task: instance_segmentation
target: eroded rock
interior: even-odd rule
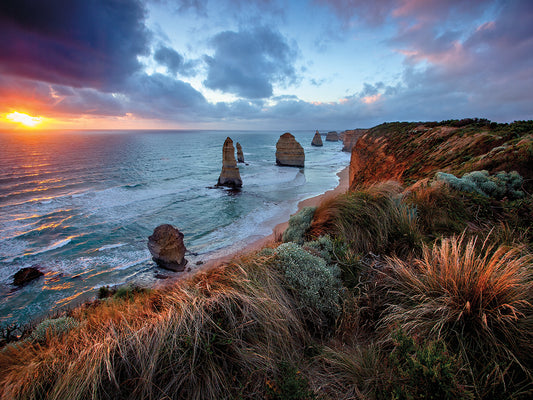
[[[305,161],[305,154],[303,148],[296,140],[292,134],[288,132],[281,135],[276,145],[276,164],[282,166],[304,167]]]
[[[183,242],[184,235],[176,228],[169,224],[164,224],[155,228],[153,234],[148,239],[148,247],[153,259],[159,267],[174,271],[183,271],[187,262],[185,258],[186,247]]]
[[[13,285],[18,286],[23,286],[44,275],[35,265],[30,267],[22,268],[16,273],[15,273],[13,281]]]
[[[347,152],[351,152],[353,148],[359,137],[360,137],[365,133],[367,132],[367,129],[355,129],[351,130],[348,130],[344,131],[343,140],[342,138],[343,144],[343,146],[342,151]]]
[[[244,163],[244,157],[242,147],[239,142],[236,143],[237,153],[237,162],[240,163]]]
[[[336,131],[330,131],[332,132],[328,132],[326,137],[326,141],[330,141],[335,142],[339,141],[339,137]]]
[[[224,143],[223,147],[222,166],[222,170],[220,175],[216,186],[223,186],[233,188],[238,188],[242,187],[242,182],[235,158],[235,150],[231,138],[227,137]]]
[[[321,136],[318,130],[317,130],[315,134],[311,143],[311,145],[316,146],[323,146],[323,144]]]

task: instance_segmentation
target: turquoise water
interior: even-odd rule
[[[305,149],[307,166],[303,169],[275,166],[275,145],[282,132],[176,131],[81,131],[77,132],[36,132],[0,133],[0,323],[24,322],[93,297],[101,286],[134,283],[149,285],[157,281],[156,274],[175,274],[159,269],[151,259],[146,243],[155,226],[164,223],[173,224],[183,232],[187,249],[198,255],[187,256],[194,270],[196,262],[233,252],[245,245],[272,233],[272,228],[295,211],[300,200],[325,192],[338,184],[336,173],[349,164],[349,154],[341,152],[342,144],[324,141],[324,148],[310,146],[314,132],[292,132]],[[221,169],[222,145],[227,136],[242,144],[246,165],[239,164],[243,187],[241,193],[209,188],[216,184]],[[37,264],[46,276],[20,289],[15,289],[11,284],[15,271]]]

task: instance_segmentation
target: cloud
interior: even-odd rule
[[[196,72],[195,68],[197,64],[197,61],[191,60],[186,61],[182,55],[172,48],[162,45],[160,45],[157,49],[154,54],[154,60],[158,62],[161,65],[166,67],[167,71],[173,75],[179,74],[185,76],[193,76]]]
[[[206,111],[203,109],[207,106],[207,102],[203,95],[187,83],[162,74],[155,73],[151,75],[140,73],[130,78],[129,85],[124,94],[127,98],[129,105],[129,112],[133,112],[141,116],[174,120],[181,118],[189,114],[199,115]]]
[[[184,64],[184,59],[178,52],[171,48],[165,46],[161,46],[154,52],[154,60],[160,64],[166,67],[169,72],[176,74],[183,68]]]
[[[281,84],[294,83],[298,78],[293,64],[297,55],[297,49],[287,43],[286,39],[278,32],[266,27],[260,27],[250,30],[245,30],[237,32],[225,31],[218,34],[211,39],[211,44],[215,50],[215,54],[204,58],[208,68],[208,74],[204,84],[208,88],[231,93],[247,98],[266,98],[273,95],[273,84]]]
[[[127,77],[142,68],[136,56],[148,54],[150,35],[144,24],[145,10],[140,0],[125,1],[121,0],[51,0],[43,1],[21,0],[3,0],[0,4],[0,40],[2,47],[0,54],[0,73],[14,76],[77,87],[87,87],[110,91],[120,87]]]

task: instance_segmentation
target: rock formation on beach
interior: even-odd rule
[[[187,263],[185,257],[186,248],[183,242],[184,235],[176,228],[169,224],[164,224],[155,228],[154,232],[148,239],[148,247],[153,259],[160,267],[177,272],[184,270]]]
[[[244,163],[244,157],[242,147],[239,142],[236,143],[237,153],[237,162],[240,163]]]
[[[305,159],[305,154],[303,148],[296,140],[292,134],[288,132],[281,135],[276,145],[276,165],[283,166],[304,167]]]
[[[232,188],[238,188],[242,187],[242,182],[235,158],[235,152],[232,139],[227,137],[223,145],[222,170],[218,180],[217,186],[224,186]]]
[[[359,137],[361,137],[365,132],[366,134],[367,129],[354,129],[352,130],[348,130],[344,131],[342,136],[343,146],[342,151],[347,152],[351,152]]]
[[[330,141],[335,142],[339,141],[339,137],[336,131],[330,131],[332,132],[328,132],[326,137],[326,141]]]
[[[35,265],[30,267],[22,268],[16,273],[15,273],[13,281],[13,285],[18,286],[23,286],[40,277],[44,275]]]
[[[323,146],[323,144],[321,136],[318,130],[317,130],[313,138],[311,145],[316,146]]]

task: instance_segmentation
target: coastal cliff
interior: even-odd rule
[[[357,141],[363,134],[367,132],[367,129],[352,129],[354,130],[349,130],[345,131],[340,135],[339,136],[343,142],[343,146],[342,151],[347,152],[351,152],[354,146]]]
[[[411,184],[420,179],[431,178],[439,171],[460,175],[473,171],[486,170],[491,174],[501,171],[515,170],[523,176],[528,188],[532,185],[533,173],[532,148],[531,143],[532,137],[531,122],[517,122],[509,125],[492,123],[485,120],[462,120],[437,123],[385,123],[370,129],[359,138],[352,150],[350,166],[350,186],[366,185],[387,180],[395,180],[401,183]]]

